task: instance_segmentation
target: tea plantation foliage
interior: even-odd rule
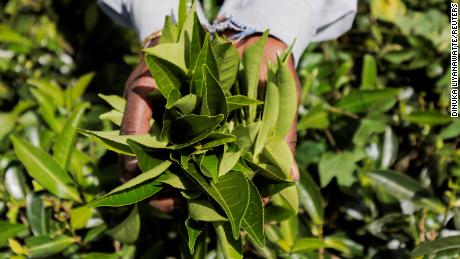
[[[364,0],[359,2],[359,11],[352,30],[338,40],[309,46],[298,66],[303,91],[298,128],[299,141],[296,156],[302,177],[296,185],[299,198],[298,216],[265,218],[265,246],[243,233],[241,239],[245,258],[457,258],[460,254],[460,154],[459,149],[460,121],[448,117],[450,73],[450,50],[449,3],[443,0]],[[102,114],[116,122],[118,114],[108,113],[112,108],[97,97],[97,93],[121,95],[125,78],[138,60],[139,47],[133,33],[117,27],[98,10],[94,1],[9,0],[0,3],[0,219],[0,258],[54,257],[59,258],[163,258],[167,256],[190,258],[189,235],[195,233],[184,222],[183,213],[165,214],[141,203],[135,206],[89,208],[85,205],[120,185],[117,174],[115,154],[77,132],[78,128],[102,131],[117,130],[116,123],[98,118]],[[204,230],[210,236],[195,243],[195,258],[223,258],[222,250],[212,226]],[[213,17],[218,9],[216,1],[205,0],[203,5],[208,16]]]

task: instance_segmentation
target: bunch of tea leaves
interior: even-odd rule
[[[150,97],[155,111],[150,133],[143,135],[120,135],[118,131],[109,132],[81,131],[115,152],[137,158],[141,174],[88,204],[89,207],[108,206],[123,206],[136,203],[148,198],[169,186],[179,190],[188,203],[188,218],[185,223],[189,239],[189,248],[193,254],[196,240],[204,230],[206,222],[211,222],[215,229],[223,254],[227,257],[241,257],[241,230],[247,233],[255,245],[263,248],[265,241],[263,226],[264,222],[280,220],[297,213],[298,201],[297,192],[290,177],[293,157],[285,138],[295,117],[296,109],[296,92],[294,80],[287,66],[289,51],[278,57],[277,62],[270,64],[266,88],[262,93],[259,88],[259,66],[262,60],[262,52],[268,33],[264,33],[258,41],[246,50],[241,60],[233,44],[220,36],[207,34],[200,24],[193,5],[187,15],[184,6],[180,7],[178,25],[173,24],[170,17],[166,18],[159,45],[145,49],[145,59],[158,88]],[[100,116],[120,125],[126,101],[117,96],[102,96],[115,109]],[[272,196],[271,203],[264,209],[260,199],[265,196]],[[263,101],[257,100],[258,96],[264,97]]]

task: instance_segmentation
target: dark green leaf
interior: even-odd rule
[[[13,238],[14,237],[18,234],[27,230],[27,226],[22,224],[15,224],[0,220],[0,229],[2,230],[0,233],[0,247],[3,247],[7,242],[9,238]]]
[[[248,206],[249,200],[249,188],[245,176],[240,172],[232,171],[219,178],[217,182],[208,182],[198,171],[195,165],[192,162],[188,167],[186,171],[222,208],[225,212],[231,224],[232,228],[233,237],[238,240],[241,223]],[[233,194],[238,193],[238,196]]]
[[[111,229],[107,230],[107,234],[111,236],[116,240],[121,242],[124,244],[132,244],[138,239],[140,231],[140,217],[137,206],[134,207],[126,219],[125,219],[118,225]]]
[[[449,249],[460,249],[460,236],[450,236],[448,237],[442,237],[435,240],[431,241],[424,242],[422,243],[412,251],[411,255],[414,257],[419,257],[424,256],[430,254],[435,254],[441,251]]]
[[[84,103],[77,104],[74,109],[67,119],[61,131],[58,135],[53,147],[53,154],[54,158],[63,169],[67,169],[70,159],[71,154],[75,144],[77,133],[77,129],[79,126],[85,111],[89,106],[89,103]]]
[[[403,174],[392,171],[367,171],[366,175],[370,177],[377,186],[381,186],[384,191],[390,195],[398,199],[411,201],[422,206],[431,210],[437,213],[443,213],[445,209],[444,205],[427,189],[425,188],[419,183],[413,179]]]
[[[203,230],[204,224],[201,222],[194,221],[192,218],[188,218],[185,222],[186,230],[187,228],[188,238],[188,246],[190,250],[191,254],[194,254],[196,240],[202,232]]]
[[[95,200],[88,203],[87,207],[112,206],[122,206],[132,204],[138,202],[147,198],[153,195],[161,190],[162,188],[159,182],[153,179],[157,177],[163,173],[173,163],[169,161],[163,161],[162,163],[146,172],[141,174],[125,183],[122,185],[117,187],[110,192]]]
[[[242,221],[241,226],[250,236],[255,243],[262,249],[265,245],[265,239],[263,226],[264,222],[264,217],[262,204],[261,197],[256,187],[251,180],[247,179],[249,187],[249,204],[245,214]]]
[[[53,194],[61,198],[74,200],[78,202],[82,201],[72,179],[66,171],[60,167],[60,165],[49,155],[42,150],[19,138],[13,135],[12,134],[11,139],[13,144],[15,153],[18,158],[26,168],[29,175],[33,178]]]

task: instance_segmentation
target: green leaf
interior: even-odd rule
[[[298,211],[299,203],[299,197],[296,185],[293,185],[286,188],[285,188],[276,194],[272,196],[272,204],[276,206],[279,206],[286,209],[290,211],[292,215],[293,216],[297,215]]]
[[[89,107],[89,103],[83,102],[76,105],[74,109],[67,119],[61,131],[58,135],[53,147],[53,154],[54,158],[63,169],[67,169],[72,151],[74,148],[77,134],[77,130],[83,117],[85,110]]]
[[[213,225],[217,235],[218,242],[224,258],[233,259],[243,259],[242,244],[242,239],[237,240],[233,238],[230,234],[230,230],[228,224],[220,222],[214,222]]]
[[[247,162],[250,168],[253,169],[256,173],[261,175],[269,179],[275,180],[276,181],[287,182],[291,182],[290,176],[285,174],[280,168],[274,165],[259,162],[257,163],[253,162],[252,159],[245,157],[245,162]]]
[[[296,240],[292,249],[291,252],[295,253],[300,252],[306,252],[314,250],[318,250],[322,248],[326,248],[329,246],[317,238],[302,238],[297,240]]]
[[[169,100],[171,92],[174,90],[180,91],[181,84],[181,80],[177,77],[177,73],[173,67],[173,65],[166,60],[157,57],[153,55],[146,55],[145,57],[146,63],[155,79],[156,84],[158,89],[165,99]],[[175,99],[178,100],[179,98]]]
[[[181,0],[179,1],[178,14],[178,26],[179,30],[182,30],[187,17],[187,3],[190,1],[186,0]]]
[[[110,111],[99,115],[99,119],[102,120],[108,120],[118,126],[121,126],[122,119],[123,117],[123,113],[116,110],[112,110]]]
[[[361,85],[360,87],[362,90],[367,89],[374,89],[376,88],[377,78],[377,65],[375,59],[372,55],[366,54],[363,59],[363,67],[361,75]]]
[[[439,137],[444,140],[454,138],[459,136],[460,134],[460,120],[454,120],[450,125],[445,128],[440,132]]]
[[[220,44],[216,44],[212,47],[215,54],[216,59],[219,70],[219,75],[220,83],[224,92],[228,93],[232,87],[236,79],[237,74],[240,61],[238,52],[231,42],[227,42]]]
[[[460,249],[460,236],[450,236],[448,237],[442,237],[432,241],[427,241],[422,243],[412,251],[411,256],[414,257],[419,257],[431,254],[435,254],[444,250],[451,249]]]
[[[190,250],[191,254],[194,254],[195,246],[196,241],[199,236],[203,231],[203,224],[200,222],[195,221],[191,218],[188,218],[185,222],[186,230],[187,228],[188,238],[188,246]]]
[[[165,148],[167,143],[159,140],[158,137],[147,135],[149,134],[137,135],[119,135],[119,131],[91,131],[87,130],[79,129],[79,133],[83,134],[91,138],[95,141],[101,144],[108,149],[121,154],[127,155],[134,156],[134,153],[131,149],[127,142],[128,138],[145,146],[153,148]]]
[[[254,155],[256,159],[263,149],[268,139],[273,133],[275,129],[278,118],[279,106],[279,98],[278,89],[273,83],[269,83],[267,86],[265,101],[262,120],[262,124],[254,147]]]
[[[188,114],[194,110],[198,102],[197,97],[195,94],[189,94],[182,97],[176,101],[171,105],[171,108],[176,108],[180,110],[182,114]]]
[[[178,43],[165,43],[163,44],[159,44],[153,47],[144,49],[142,50],[146,53],[146,57],[151,56],[155,56],[159,60],[165,61],[163,63],[169,62],[166,64],[171,64],[170,69],[175,67],[176,72],[181,71],[181,73],[185,73],[187,70],[185,60],[184,51],[184,44]],[[156,74],[154,74],[152,70],[150,70],[155,77],[156,79]]]
[[[48,97],[49,96],[44,95],[36,89],[31,89],[30,91],[35,98],[38,104],[39,108],[38,110],[40,114],[41,114],[43,119],[51,129],[55,132],[60,132],[60,131],[62,127],[61,121],[57,118],[56,119],[55,113],[57,108],[52,98]]]
[[[453,120],[450,116],[442,114],[441,112],[433,110],[434,111],[421,111],[413,112],[409,115],[405,116],[403,116],[403,120],[413,123],[424,125],[434,126],[447,124]]]
[[[170,43],[174,43],[177,42],[178,36],[178,29],[176,25],[172,22],[172,19],[170,15],[169,15],[165,17],[164,28],[163,26],[162,33],[160,39],[160,44]]]
[[[445,209],[444,205],[431,193],[431,191],[423,187],[420,183],[406,175],[397,172],[391,171],[383,171],[377,170],[375,171],[368,171],[365,173],[372,181],[375,185],[382,187],[382,190],[394,197],[401,200],[407,200],[433,211],[437,213],[444,213]]]
[[[227,98],[228,108],[228,110],[229,112],[246,106],[252,105],[256,105],[263,104],[264,102],[254,99],[252,99],[246,96],[242,95],[234,95]]]
[[[207,32],[204,42],[203,46],[196,61],[195,66],[192,67],[193,75],[191,85],[192,87],[191,92],[195,94],[199,97],[202,97],[203,93],[204,86],[204,79],[205,79],[203,74],[205,70],[202,69],[204,65],[208,66],[210,74],[219,82],[219,73],[216,59],[211,47],[210,36]]]
[[[35,87],[39,92],[48,97],[53,101],[53,103],[60,107],[63,107],[65,99],[64,92],[61,87],[54,82],[52,81],[41,79],[28,79],[27,83]]]
[[[322,155],[319,164],[319,170],[321,187],[325,187],[336,176],[339,185],[346,186],[350,186],[355,180],[353,173],[356,167],[355,162],[355,155],[351,152],[343,152],[339,153],[326,153]]]
[[[316,105],[310,109],[306,115],[302,116],[297,125],[297,129],[298,131],[310,129],[327,129],[329,126],[328,112],[321,106],[323,105]]]
[[[198,171],[196,167],[192,162],[185,171],[222,207],[231,223],[233,236],[235,239],[239,239],[239,234],[241,223],[249,203],[249,188],[245,176],[240,172],[232,171],[219,178],[217,182],[208,182]],[[238,192],[238,196],[234,194]]]
[[[227,221],[228,219],[219,214],[216,209],[215,209],[211,203],[205,200],[188,200],[188,209],[189,217],[197,221],[204,221],[208,222],[217,221]]]
[[[278,69],[276,75],[276,86],[278,87],[279,99],[279,112],[278,116],[275,130],[274,134],[281,137],[285,137],[290,130],[295,119],[298,105],[297,100],[297,96],[296,83],[292,74],[287,64],[283,63],[278,57]]]
[[[198,149],[206,149],[215,147],[223,145],[232,142],[236,141],[236,137],[233,135],[223,133],[219,132],[212,132],[211,134],[207,136],[203,141],[202,139],[202,144],[196,145],[195,148]]]
[[[222,176],[229,172],[236,164],[240,158],[242,154],[243,150],[238,147],[238,145],[232,143],[228,143],[230,144],[224,146],[224,150],[221,161],[220,161],[219,165],[218,176]]]
[[[246,89],[247,96],[252,99],[257,99],[258,91],[259,76],[260,66],[262,59],[262,54],[266,41],[268,37],[268,31],[265,31],[258,41],[245,49],[242,60],[243,68],[244,66],[243,73],[244,85]],[[249,116],[248,121],[251,122],[256,119],[256,105],[250,105],[249,108]]]
[[[288,144],[284,138],[275,137],[269,139],[266,144],[263,150],[261,160],[265,160],[270,163],[279,167],[285,176],[284,179],[290,179],[290,173],[294,160],[293,156]]]
[[[115,95],[110,95],[98,94],[98,96],[109,104],[115,110],[123,113],[125,109],[126,104],[126,100],[119,96]]]
[[[297,184],[299,195],[299,202],[302,207],[306,210],[312,221],[315,225],[319,225],[323,224],[324,220],[324,208],[322,202],[320,190],[308,172],[302,172],[299,182]]]
[[[189,114],[180,117],[172,121],[171,130],[171,143],[175,144],[174,149],[177,149],[192,145],[193,144],[204,139],[212,133],[217,127],[223,119],[224,115],[211,116],[205,115],[199,115]]]
[[[202,46],[206,33],[203,28],[196,13],[195,13],[189,15],[193,15],[194,20],[193,25],[193,35],[191,35],[191,40],[190,47],[185,49],[190,51],[185,53],[186,57],[189,56],[189,59],[186,58],[186,63],[188,59],[189,60],[188,65],[189,68],[194,67],[197,61],[199,54],[201,50]]]
[[[219,84],[218,79],[214,78],[210,71],[208,66],[205,64],[202,68],[203,80],[204,84],[201,111],[201,115],[211,115],[216,116],[214,115],[224,114],[224,121],[227,116],[227,104],[225,96],[221,86]]]
[[[107,234],[111,236],[116,240],[121,242],[124,244],[133,244],[138,239],[140,231],[140,217],[137,206],[134,206],[127,218],[123,220],[120,224],[111,229],[107,230]]]
[[[27,205],[26,209],[26,213],[28,220],[29,226],[35,236],[48,235],[49,231],[50,226],[49,226],[51,215],[50,211],[46,209],[43,203],[41,198],[37,195],[30,192],[27,196],[26,205]]]
[[[169,168],[172,163],[171,161],[163,161],[162,163],[148,171],[139,175],[132,179],[122,185],[115,188],[110,192],[87,204],[88,207],[111,206],[117,207],[132,204],[143,200],[153,195],[161,190],[162,188],[159,181],[153,179],[159,176],[165,171]]]
[[[82,96],[85,91],[94,77],[95,73],[91,72],[86,74],[82,76],[71,86],[66,89],[65,90],[65,94],[67,102],[67,108],[69,108],[78,103]]]
[[[375,111],[376,109],[380,111],[384,111],[392,107],[383,107],[382,105],[389,101],[396,101],[396,98],[400,91],[399,89],[395,89],[387,88],[388,89],[374,90],[355,90],[351,91],[348,95],[344,97],[338,102],[337,107],[342,108],[348,111],[357,113],[371,111]]]
[[[250,236],[257,246],[261,248],[265,247],[265,239],[263,226],[264,222],[264,217],[262,204],[261,197],[258,191],[256,186],[254,184],[250,179],[245,179],[248,181],[249,191],[249,204],[245,214],[243,218],[241,226]]]
[[[0,247],[3,247],[7,242],[9,238],[12,238],[21,233],[27,230],[27,226],[22,224],[15,224],[0,220],[0,229],[3,229],[0,233]]]
[[[42,236],[34,237],[26,239],[25,244],[26,242],[26,247],[30,257],[34,258],[41,257],[48,257],[54,255],[63,251],[71,245],[76,242],[75,238],[64,235],[60,235],[52,239],[48,236]]]
[[[27,142],[13,135],[9,138],[11,138],[16,155],[21,162],[26,168],[29,175],[54,195],[64,199],[70,199],[81,203],[81,199],[72,179],[66,171],[60,167],[60,165],[48,154]]]
[[[219,160],[216,154],[212,154],[211,152],[207,152],[200,157],[199,163],[201,172],[208,177],[212,178],[215,182],[217,180],[218,176],[218,170]]]
[[[147,147],[144,146],[128,138],[127,142],[131,149],[135,154],[137,159],[138,165],[142,172],[146,172],[152,169],[161,164],[164,160],[159,158],[158,159],[159,155],[158,153],[156,158],[155,153],[151,151],[147,153]],[[156,153],[164,152],[164,150],[159,149]]]
[[[73,230],[83,229],[86,225],[90,219],[93,214],[93,209],[88,208],[84,206],[80,207],[70,209],[70,224]]]

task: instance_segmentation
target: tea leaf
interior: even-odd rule
[[[302,207],[306,210],[308,214],[311,218],[314,224],[318,225],[323,224],[324,216],[324,210],[321,198],[321,194],[318,187],[308,172],[301,172],[301,176],[299,181],[297,184],[299,195],[299,202]]]
[[[34,258],[39,257],[48,257],[54,255],[63,251],[72,244],[76,242],[75,238],[64,235],[60,235],[52,239],[48,236],[42,236],[34,237],[26,239],[26,246],[29,256]]]
[[[228,221],[228,219],[219,214],[216,210],[212,205],[212,204],[205,200],[189,200],[188,203],[188,209],[189,217],[197,221],[210,221],[208,222],[217,221]]]
[[[294,160],[293,156],[288,144],[284,139],[278,137],[274,137],[269,139],[266,144],[263,150],[261,159],[266,159],[270,163],[279,167],[285,176],[285,178],[290,178],[290,173]]]
[[[89,103],[81,103],[76,105],[74,109],[67,119],[62,130],[58,135],[53,147],[53,155],[56,161],[63,169],[67,169],[69,162],[72,150],[74,149],[77,133],[77,129],[79,126],[85,111],[89,106]]]
[[[11,139],[16,155],[21,162],[26,167],[28,174],[54,195],[64,199],[70,199],[81,203],[81,199],[72,179],[66,171],[48,154],[42,150],[19,138],[12,134]]]
[[[257,99],[257,92],[258,88],[259,78],[260,65],[262,61],[262,54],[266,41],[268,37],[268,31],[265,31],[258,41],[252,45],[245,49],[242,60],[242,63],[244,67],[243,74],[244,81],[244,85],[246,89],[247,96],[252,99]],[[255,121],[256,117],[256,105],[250,105],[249,108],[249,116],[248,121],[250,122]]]
[[[208,32],[205,38],[204,43],[196,62],[192,69],[193,75],[191,82],[191,92],[195,94],[199,97],[202,97],[203,93],[204,85],[204,70],[202,69],[204,65],[208,66],[210,74],[219,81],[219,73],[216,59],[211,47],[210,36]]]
[[[195,243],[200,234],[202,233],[203,229],[203,225],[201,222],[197,222],[192,219],[193,218],[188,218],[185,222],[186,230],[187,228],[188,238],[188,246],[190,250],[191,254],[194,254],[195,247]]]
[[[192,162],[185,171],[222,207],[225,212],[231,224],[232,228],[233,237],[238,240],[241,223],[248,206],[249,200],[249,188],[244,175],[240,172],[232,171],[223,176],[218,178],[217,182],[213,182],[209,183],[198,171],[196,167]],[[238,193],[238,196],[233,194]]]
[[[219,73],[220,83],[225,93],[229,93],[235,82],[237,74],[240,61],[238,52],[231,42],[226,42],[221,44],[216,44],[212,47],[216,57],[217,65],[219,69]]]
[[[392,107],[383,107],[382,104],[389,101],[396,101],[396,98],[400,91],[399,89],[394,89],[386,88],[388,89],[374,90],[355,90],[351,91],[348,95],[344,97],[338,102],[337,107],[342,108],[351,112],[356,112],[356,113],[369,111],[370,110],[376,109],[384,111]]]
[[[316,238],[301,238],[303,239],[297,239],[291,251],[295,253],[298,252],[305,252],[319,249],[328,247],[329,246],[322,241]]]
[[[447,237],[442,237],[432,241],[427,241],[422,243],[412,251],[411,256],[414,257],[419,257],[431,254],[435,254],[441,251],[449,249],[456,249],[460,248],[460,236],[451,236]]]
[[[140,218],[137,206],[134,206],[127,218],[123,220],[120,224],[111,229],[107,230],[107,233],[115,239],[125,244],[131,244],[135,242],[138,238],[140,231]]]
[[[164,28],[163,26],[162,33],[160,39],[160,44],[169,43],[173,43],[177,42],[178,38],[178,29],[176,25],[172,22],[172,19],[170,15],[169,15],[165,17]]]
[[[27,230],[27,226],[22,224],[15,224],[0,220],[0,229],[3,229],[0,233],[0,247],[3,247],[7,242],[9,238],[13,238],[14,237],[18,234]]]
[[[256,105],[263,104],[264,102],[254,99],[252,99],[246,96],[242,95],[234,95],[227,98],[228,108],[228,110],[229,112],[246,106],[252,105]]]
[[[162,148],[166,147],[166,142],[159,141],[157,137],[146,134],[140,135],[119,135],[119,131],[92,131],[80,129],[78,131],[83,134],[102,144],[108,149],[121,154],[133,156],[134,154],[127,142],[128,139],[131,139],[145,146],[153,148]]]
[[[146,63],[155,79],[156,84],[158,89],[164,97],[169,101],[170,95],[173,90],[177,90],[179,93],[181,82],[178,78],[173,71],[171,64],[168,64],[169,62],[153,55],[146,55],[145,58]]]
[[[199,115],[189,114],[180,117],[172,121],[170,136],[171,140],[170,139],[171,143],[176,144],[171,148],[178,149],[194,144],[204,139],[212,133],[217,127],[224,118],[223,114],[215,116]]]
[[[268,139],[273,133],[278,119],[279,107],[279,99],[278,88],[274,84],[269,82],[267,86],[265,101],[264,107],[261,127],[254,146],[254,157],[257,159],[258,156],[262,151]]]
[[[261,248],[265,246],[265,239],[263,226],[264,222],[263,208],[262,206],[261,197],[256,187],[252,181],[248,179],[245,179],[248,181],[249,189],[249,204],[241,224],[242,228],[247,232],[257,245]]]
[[[425,188],[419,183],[406,175],[392,171],[368,171],[364,174],[371,178],[373,183],[374,183],[378,186],[382,186],[384,191],[390,195],[396,198],[403,200],[407,200],[413,202],[431,210],[437,213],[443,213],[445,209],[444,205],[427,189]]]
[[[205,63],[202,68],[204,86],[203,91],[203,96],[201,110],[201,115],[215,115],[224,114],[224,121],[227,116],[227,104],[225,96],[222,88],[216,78],[213,77],[208,67]]]
[[[142,172],[146,172],[157,166],[162,162],[165,160],[152,156],[154,155],[152,150],[151,149],[149,153],[146,147],[128,138],[127,142],[135,154],[136,156],[139,167],[142,171]],[[165,150],[160,149],[156,152],[158,153],[163,151]]]
[[[242,240],[240,239],[235,239],[230,235],[230,231],[231,232],[227,223],[219,222],[214,222],[213,225],[217,235],[219,246],[225,259],[226,258],[237,259],[243,258],[242,247]]]
[[[229,172],[233,168],[240,158],[242,154],[243,150],[240,149],[237,144],[233,144],[229,144],[224,146],[224,152],[222,156],[222,158],[219,164],[219,173],[218,171],[219,176],[222,176]]]
[[[296,115],[298,105],[297,100],[297,95],[296,84],[292,73],[289,69],[287,64],[282,63],[282,62],[278,57],[278,69],[276,75],[276,86],[278,87],[279,99],[279,112],[278,116],[275,130],[274,134],[278,136],[283,137],[290,131],[291,127]]]
[[[125,183],[115,188],[111,191],[103,196],[96,199],[87,204],[88,207],[112,206],[122,206],[132,204],[148,198],[162,189],[158,181],[153,179],[160,175],[169,168],[172,162],[168,161],[163,161],[162,163],[146,172],[141,174]]]
[[[66,89],[65,88],[66,104],[67,108],[70,108],[79,101],[85,91],[94,77],[96,73],[92,72],[86,74],[82,76],[71,86]]]

